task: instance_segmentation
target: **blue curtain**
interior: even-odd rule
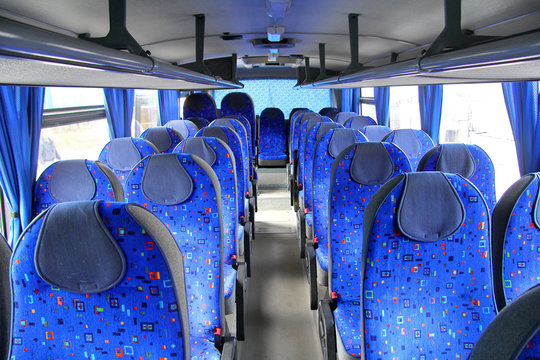
[[[180,114],[178,102],[178,90],[158,90],[159,105],[160,121],[160,125],[163,125],[172,120],[176,120],[180,119]]]
[[[538,126],[539,114],[539,93],[538,82],[534,81],[532,82],[514,82],[502,83],[503,92],[509,118],[514,136],[520,172],[522,176],[528,173],[540,171],[540,126]]]
[[[360,105],[360,88],[348,88],[342,89],[341,104],[341,112],[352,112],[359,113]]]
[[[422,85],[418,87],[418,93],[420,113],[421,123],[421,129],[429,135],[437,145],[439,142],[439,136],[441,119],[443,96],[443,85]]]
[[[9,238],[11,245],[17,240],[21,232],[31,221],[31,214],[33,186],[36,176],[42,115],[43,111],[44,87],[30,87],[0,86],[0,183],[12,211],[11,230]]]
[[[389,109],[390,87],[376,87],[374,90],[374,95],[377,123],[380,125],[389,126]]]
[[[131,125],[133,113],[134,99],[134,89],[124,89],[104,88],[105,104],[106,111],[109,128],[110,138],[128,137],[131,136]]]

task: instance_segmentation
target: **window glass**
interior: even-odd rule
[[[490,84],[465,84],[445,85],[443,92],[443,103],[440,134],[440,142],[457,142],[478,145],[489,155],[494,164],[496,180],[496,194],[499,199],[505,190],[520,178],[514,139],[508,116],[500,83],[492,83]]]
[[[360,93],[362,98],[374,98],[374,88],[372,87],[365,87],[361,88],[361,93]]]
[[[109,140],[109,133],[108,124],[106,119],[97,120],[66,125],[44,128],[41,131],[39,152],[37,176],[51,164],[56,161],[60,160],[75,159],[84,159],[97,160],[102,148],[106,145]]]
[[[368,116],[375,120],[377,119],[376,114],[376,110],[375,105],[363,103],[362,102],[360,107],[361,113],[361,115],[366,116]]]
[[[158,94],[157,90],[143,90],[137,89],[135,92],[134,111],[132,125],[132,137],[137,137],[148,128],[151,127],[157,126],[159,122],[159,107]]]
[[[295,89],[293,88],[297,80],[285,79],[258,79],[256,80],[241,80],[245,87],[240,90],[215,90],[213,96],[217,107],[220,107],[221,101],[227,93],[240,91],[249,94],[253,101],[255,106],[255,113],[260,114],[266,107],[276,107],[283,111],[284,115],[287,117],[292,109],[298,107],[305,107],[317,112],[323,108],[332,106],[332,94],[330,89]]]
[[[60,87],[47,87],[45,91],[44,105],[44,109],[76,107],[87,106],[104,105],[104,98],[103,89],[99,88],[82,88]]]
[[[418,90],[417,86],[398,86],[390,88],[390,102],[389,107],[390,127],[393,129],[409,128],[414,129],[421,129],[418,95]]]

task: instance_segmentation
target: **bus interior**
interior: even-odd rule
[[[536,0],[330,0],[0,0],[0,360],[57,359],[325,360],[540,359],[540,2]]]

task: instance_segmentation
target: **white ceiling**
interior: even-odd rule
[[[443,0],[293,0],[291,8],[279,24],[285,27],[285,36],[297,38],[297,45],[293,48],[280,50],[280,55],[300,54],[311,57],[311,66],[318,67],[318,43],[326,43],[326,67],[332,70],[341,71],[347,67],[350,58],[347,13],[359,13],[359,62],[370,65],[380,65],[388,63],[392,52],[400,53],[399,60],[416,58],[422,49],[431,43],[443,29]],[[266,13],[266,4],[264,0],[127,0],[127,27],[135,39],[156,58],[169,62],[181,64],[194,61],[195,55],[195,25],[194,14],[203,13],[206,17],[205,58],[225,57],[235,53],[239,56],[266,56],[267,50],[254,48],[251,44],[251,39],[266,36],[266,27],[273,23]],[[104,36],[108,31],[108,0],[0,0],[0,16],[13,18],[72,36],[82,33],[89,33],[94,37]],[[463,0],[462,11],[462,28],[474,30],[481,35],[509,35],[536,29],[540,23],[540,0]],[[242,40],[224,41],[219,37],[224,32],[244,35]],[[82,85],[91,79],[75,79],[70,82]],[[0,75],[0,82],[6,82],[5,75]],[[42,82],[51,80],[44,78]]]

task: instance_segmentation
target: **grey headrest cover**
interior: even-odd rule
[[[130,137],[120,138],[112,139],[110,143],[109,151],[107,155],[107,159],[108,165],[112,168],[116,170],[121,170],[125,171],[130,170],[141,160],[141,155],[139,151],[135,145]]]
[[[415,131],[411,129],[403,129],[395,131],[394,138],[392,142],[402,149],[409,158],[414,158],[420,153],[421,149],[421,144],[417,136]]]
[[[476,170],[475,162],[466,145],[457,143],[455,144],[444,144],[440,145],[440,153],[437,161],[436,168],[437,171],[459,174],[468,179],[472,177]]]
[[[312,119],[320,119],[316,122],[320,121],[321,118],[322,120],[322,116],[316,113],[310,112],[308,113],[304,113],[300,121],[300,124],[302,124],[306,121],[310,121]]]
[[[465,219],[465,210],[459,196],[446,176],[439,172],[405,173],[405,184],[398,210],[398,227],[403,234],[413,240],[427,242],[442,240],[451,236],[459,230]]]
[[[227,127],[234,131],[235,131],[235,129],[233,123],[227,118],[222,118],[214,120],[211,124],[213,126],[222,126]]]
[[[348,112],[341,112],[337,114],[334,120],[338,123],[340,124],[344,124],[347,120],[356,115],[354,114],[356,113]]]
[[[347,121],[350,122],[350,128],[359,129],[361,129],[366,126],[371,125],[375,125],[372,120],[368,118],[363,116],[354,116]]]
[[[183,138],[187,138],[189,135],[189,130],[187,127],[186,123],[182,120],[171,120],[173,121],[169,121],[166,125],[181,134]]]
[[[350,168],[350,174],[352,179],[358,183],[371,186],[374,185],[382,185],[389,179],[392,177],[394,170],[394,164],[383,143],[377,142],[356,143],[356,149]]]
[[[38,237],[34,256],[36,269],[40,277],[52,286],[74,293],[99,293],[107,290],[117,285],[124,277],[126,270],[126,259],[116,240],[111,236],[98,212],[99,201],[83,201],[79,202],[68,202],[55,205],[46,214]]]
[[[306,135],[311,129],[311,128],[315,126],[317,123],[322,122],[324,121],[321,115],[317,117],[310,117],[306,124]]]
[[[320,140],[323,136],[331,130],[339,127],[340,126],[336,123],[332,122],[323,122],[322,124],[321,122],[319,129],[317,130],[316,137],[316,141]]]
[[[227,144],[229,144],[229,142],[227,134],[219,127],[210,126],[203,129],[203,133],[202,133],[204,137],[213,137],[217,138],[221,140]]]
[[[142,190],[146,197],[153,202],[163,205],[173,205],[181,203],[187,200],[193,192],[193,182],[191,177],[181,164],[178,158],[178,154],[161,154],[152,156],[148,160],[145,168],[142,181]]]
[[[81,200],[92,200],[96,192],[96,185],[93,177],[87,167],[85,160],[65,160],[56,163],[52,171],[48,186],[49,192],[52,198],[58,202],[74,201]]]
[[[154,144],[159,151],[163,152],[169,149],[172,144],[171,138],[167,128],[162,126],[158,127],[149,128],[145,135],[145,139]]]
[[[382,140],[385,136],[391,132],[392,131],[388,128],[384,126],[376,125],[369,125],[364,128],[365,134],[369,141],[382,141]]]
[[[198,137],[196,138],[190,138],[185,140],[182,153],[189,154],[193,154],[203,159],[207,163],[211,166],[213,166],[216,160],[216,154],[210,145],[209,146],[203,137]]]
[[[328,146],[328,151],[331,156],[335,159],[344,149],[352,144],[357,142],[357,138],[355,134],[353,129],[343,128],[336,128],[333,133]]]

